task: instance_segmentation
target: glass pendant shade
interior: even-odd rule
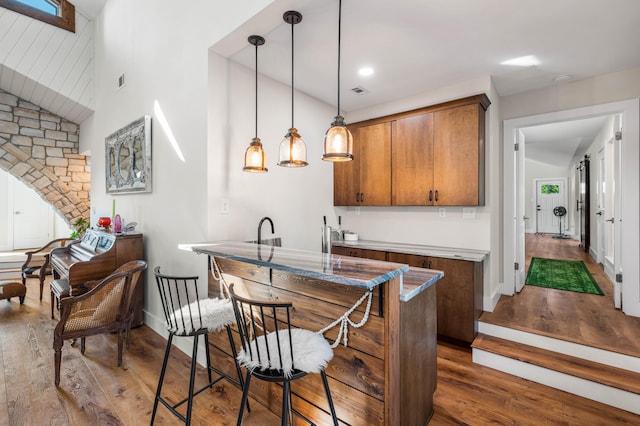
[[[288,132],[280,143],[279,154],[279,160],[277,165],[285,167],[302,167],[308,165],[306,151],[306,146],[300,135],[298,133],[296,128],[290,128]]]
[[[255,132],[256,136],[252,140],[245,152],[243,172],[262,173],[268,172],[268,170],[265,166],[265,154],[260,139],[257,135],[258,133],[258,46],[265,44],[265,39],[258,35],[252,35],[248,37],[249,43],[255,47]]]
[[[340,69],[341,47],[341,21],[342,1],[339,0],[338,21],[338,53],[337,106],[337,113],[331,126],[325,134],[324,139],[322,160],[334,162],[342,162],[354,160],[353,151],[353,138],[345,123],[344,119],[340,113]]]
[[[245,155],[243,171],[247,172],[260,173],[268,172],[268,170],[265,166],[265,154],[261,143],[259,138],[253,138],[252,141],[246,151]]]
[[[294,47],[294,26],[302,21],[302,15],[296,11],[288,11],[283,14],[283,18],[286,23],[291,25],[291,122],[291,126],[280,144],[279,151],[279,157],[278,166],[287,167],[303,167],[308,165],[307,158],[306,147],[305,143],[294,126]]]
[[[322,159],[326,161],[340,162],[353,160],[353,138],[351,133],[346,126],[343,116],[336,116],[331,128],[326,131],[324,138],[324,146]]]

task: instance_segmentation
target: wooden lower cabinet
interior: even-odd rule
[[[437,332],[440,337],[448,338],[461,343],[470,344],[476,336],[478,319],[482,311],[483,283],[483,264],[479,262],[397,253],[387,252],[387,261],[407,264],[411,266],[444,271],[444,277],[436,283],[437,293]]]

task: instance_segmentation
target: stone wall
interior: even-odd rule
[[[89,192],[90,188],[90,157],[79,154],[79,126],[7,92],[0,90],[0,168],[8,172],[32,188],[58,212],[70,226],[79,216],[89,220],[90,210]]]

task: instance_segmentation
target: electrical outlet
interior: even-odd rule
[[[462,215],[463,219],[475,219],[476,217],[476,209],[474,208],[463,208]]]
[[[221,206],[220,213],[223,214],[229,214],[230,212],[230,200],[226,198],[223,198],[221,202]]]
[[[446,217],[446,209],[444,208],[439,208],[438,213],[439,213],[439,217],[443,218]]]
[[[360,215],[360,207],[358,206],[359,207],[355,207],[355,215],[358,216]]]

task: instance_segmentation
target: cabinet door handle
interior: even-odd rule
[[[432,269],[432,263],[430,259],[428,262],[428,269]]]
[[[359,196],[360,193],[358,191],[356,194],[356,202],[359,202],[360,201]]]
[[[424,260],[422,262],[422,268],[427,268],[427,262],[428,261]]]
[[[433,190],[429,190],[429,202],[432,202],[433,200]]]
[[[360,193],[360,201],[363,202],[364,202],[364,193]]]
[[[438,190],[435,190],[435,201],[437,202],[439,201],[439,197]]]

